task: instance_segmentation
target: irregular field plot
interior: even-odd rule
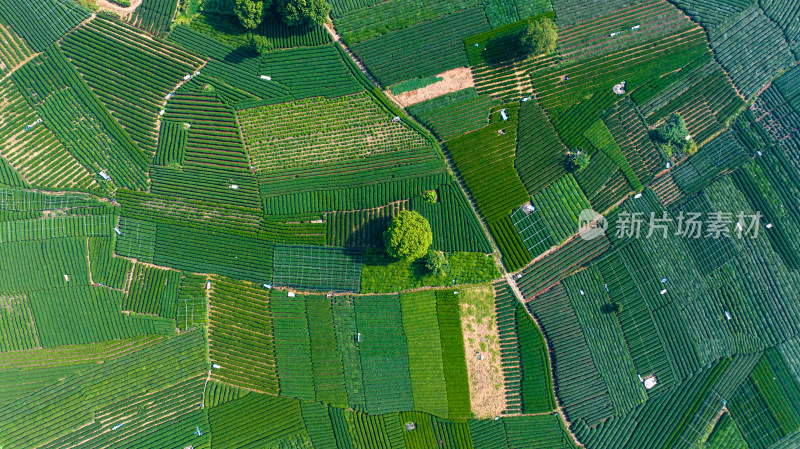
[[[239,111],[239,116],[245,141],[257,171],[265,171],[338,161],[367,156],[371,154],[405,150],[426,146],[427,142],[419,135],[399,123],[392,123],[389,117],[365,93],[328,100],[317,98]]]

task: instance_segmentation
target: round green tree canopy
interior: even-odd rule
[[[325,22],[331,10],[331,7],[327,0],[278,0],[277,4],[279,10],[282,14],[285,22],[291,26],[305,25],[306,26],[322,26]]]
[[[255,30],[264,18],[265,9],[265,5],[264,1],[244,0],[235,0],[233,10],[239,19],[243,27],[248,30]],[[266,6],[270,5],[272,0],[269,0]]]
[[[409,260],[417,259],[426,255],[429,247],[432,243],[432,231],[429,223],[422,215],[415,211],[402,211],[392,220],[387,230],[384,234],[384,242],[389,253],[394,257]]]
[[[672,142],[682,144],[685,142],[686,137],[689,133],[684,119],[678,114],[671,114],[666,120],[663,126],[657,129],[658,138],[667,143]]]
[[[550,18],[543,18],[529,23],[526,28],[520,35],[520,49],[521,53],[524,58],[532,57],[553,52],[556,48],[557,34],[555,23]]]

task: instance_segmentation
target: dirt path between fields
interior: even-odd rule
[[[363,63],[349,48],[341,39],[341,38],[335,30],[331,22],[330,21],[324,24],[326,31],[330,34],[334,41],[339,43],[351,59],[368,79],[375,87],[380,87],[379,84]]]

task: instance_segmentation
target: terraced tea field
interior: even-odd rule
[[[0,0],[0,448],[541,449],[786,449],[800,447],[800,121],[800,2],[785,0],[382,0],[131,0]]]

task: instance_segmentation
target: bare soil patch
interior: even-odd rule
[[[494,313],[494,292],[491,286],[480,286],[461,289],[459,293],[461,298],[461,316],[462,330],[464,338],[469,379],[471,404],[473,413],[479,418],[489,418],[499,416],[506,408],[505,381],[501,366],[499,335]]]
[[[142,2],[142,0],[131,0],[131,6],[127,7],[124,7],[113,2],[109,0],[94,0],[100,10],[106,10],[114,12],[118,14],[123,18],[127,18]]]
[[[474,80],[470,68],[466,67],[459,67],[436,75],[444,79],[443,80],[425,87],[397,95],[393,95],[390,90],[384,91],[388,96],[396,101],[400,106],[405,107],[433,98],[446,94],[474,86]]]

